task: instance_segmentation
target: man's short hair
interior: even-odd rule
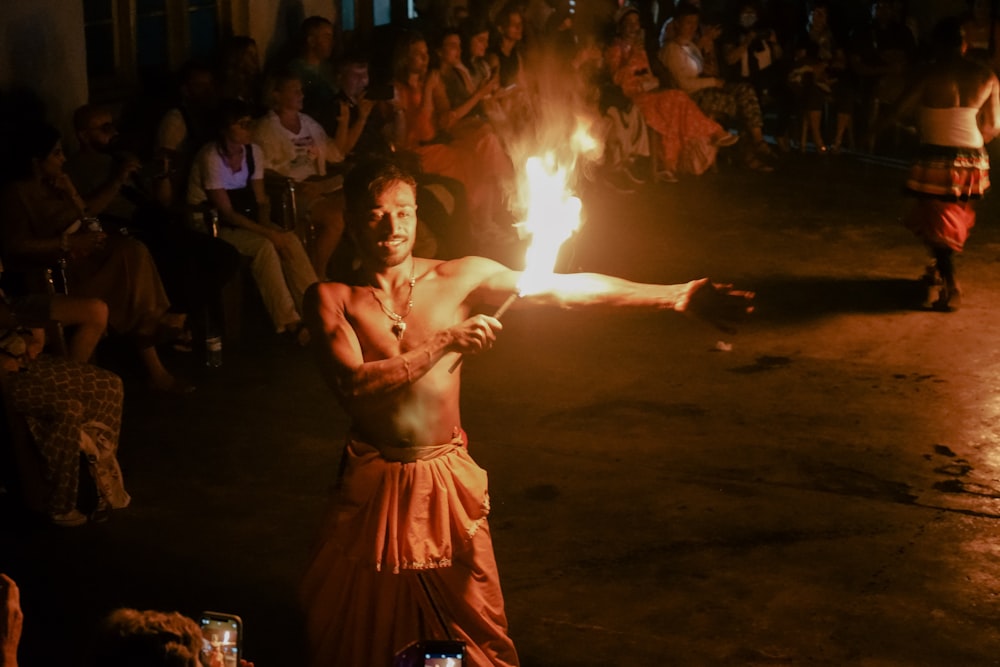
[[[416,181],[411,173],[394,160],[386,158],[370,158],[361,161],[345,176],[344,191],[346,202],[346,219],[349,224],[356,224],[364,218],[378,197],[396,182],[406,183],[416,191]]]
[[[199,655],[202,645],[202,637],[200,629],[194,621],[176,612],[145,611],[123,608],[114,611],[105,619],[98,645],[99,663],[102,667],[132,667],[139,664],[145,667],[199,667]]]
[[[333,22],[322,16],[314,15],[303,20],[300,31],[303,42],[305,42],[317,30],[322,27],[328,26],[333,27]]]

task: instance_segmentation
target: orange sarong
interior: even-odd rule
[[[510,638],[487,519],[489,508],[486,472],[469,457],[465,435],[460,431],[450,443],[424,448],[379,448],[351,439],[347,441],[342,477],[301,587],[313,666],[351,667],[391,665],[393,654],[416,640],[456,638],[467,643],[467,666],[515,666],[519,662]],[[442,628],[435,606],[446,626]]]

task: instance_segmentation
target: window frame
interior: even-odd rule
[[[114,45],[114,72],[108,75],[88,76],[90,95],[93,100],[106,102],[127,97],[138,91],[142,84],[138,67],[137,42],[137,25],[138,13],[135,0],[111,0],[112,16],[111,20]],[[165,11],[167,26],[167,70],[174,71],[189,59],[192,47],[191,42],[189,16],[191,8],[188,0],[165,0]],[[215,0],[216,18],[219,43],[232,33],[232,10],[233,0]],[[90,25],[85,22],[84,28]]]

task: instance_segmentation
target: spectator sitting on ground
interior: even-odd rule
[[[276,75],[273,85],[271,111],[254,125],[253,140],[263,149],[264,178],[283,182],[289,178],[295,181],[298,215],[308,231],[311,242],[310,253],[313,267],[318,276],[326,276],[328,263],[343,232],[343,178],[341,173],[328,174],[328,166],[343,163],[345,157],[337,144],[314,119],[301,112],[303,101],[302,83],[295,73],[286,72]],[[345,120],[336,128],[346,133],[349,124]],[[338,107],[342,107],[342,116],[346,117],[348,110],[338,102]]]
[[[335,34],[333,21],[320,16],[313,16],[304,20],[301,27],[301,49],[298,57],[289,62],[289,69],[301,79],[304,96],[303,111],[318,122],[330,136],[333,136],[339,110],[336,98],[338,90],[336,69],[331,61],[335,44]]]
[[[168,313],[170,305],[157,269],[145,245],[132,238],[91,228],[90,212],[63,169],[65,159],[58,131],[49,125],[40,125],[17,134],[14,162],[22,176],[7,186],[0,197],[0,212],[5,268],[10,271],[37,272],[63,258],[68,258],[67,275],[74,295],[101,299],[108,304],[110,330],[133,338],[153,389],[182,393],[190,392],[194,388],[170,374],[162,364],[154,344],[166,334],[176,334],[184,328],[184,314]],[[43,285],[33,285],[34,291],[42,291]]]
[[[67,160],[65,168],[85,202],[89,213],[100,217],[104,224],[113,228],[128,227],[130,234],[140,239],[150,249],[174,309],[201,317],[209,308],[213,318],[221,317],[221,290],[239,268],[239,256],[233,247],[223,241],[197,232],[182,223],[148,194],[149,186],[138,178],[142,168],[136,158],[115,151],[118,134],[110,110],[96,105],[85,105],[75,110],[74,121],[79,151]],[[153,174],[152,179],[168,179],[168,173]]]
[[[317,276],[297,235],[292,231],[282,229],[270,221],[270,206],[263,186],[264,156],[259,147],[251,143],[252,120],[249,107],[239,100],[227,100],[220,105],[216,140],[205,145],[198,153],[191,171],[187,192],[188,205],[203,209],[209,206],[217,210],[219,218],[218,237],[231,244],[242,254],[251,258],[251,271],[277,332],[290,335],[303,345],[308,342],[308,333],[302,324],[301,309],[302,297],[307,287],[317,281]]]
[[[109,510],[127,507],[131,499],[124,488],[116,455],[121,422],[123,391],[121,380],[115,374],[88,364],[41,352],[45,345],[45,326],[49,316],[73,311],[88,317],[85,326],[102,329],[108,313],[102,302],[90,299],[62,297],[55,303],[46,303],[48,297],[41,297],[19,307],[9,304],[0,291],[0,372],[10,389],[14,410],[24,418],[43,469],[46,496],[38,510],[43,511],[49,522],[60,527],[82,526],[89,518],[77,507],[81,448],[87,457],[98,494],[98,502],[91,519],[105,519]]]

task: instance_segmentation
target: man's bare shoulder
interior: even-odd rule
[[[332,281],[322,281],[316,283],[309,288],[309,291],[315,292],[317,298],[325,302],[332,300],[341,300],[349,296],[355,287],[345,283]]]
[[[961,61],[961,67],[959,71],[961,78],[979,85],[988,85],[997,79],[996,75],[991,67],[983,63],[964,57]]]
[[[306,291],[303,298],[303,314],[308,320],[324,313],[337,312],[343,311],[352,298],[352,294],[357,288],[345,283],[329,281],[313,283]]]
[[[441,262],[433,269],[439,276],[447,278],[479,278],[484,279],[499,272],[509,270],[506,266],[494,260],[479,256],[468,256]]]

